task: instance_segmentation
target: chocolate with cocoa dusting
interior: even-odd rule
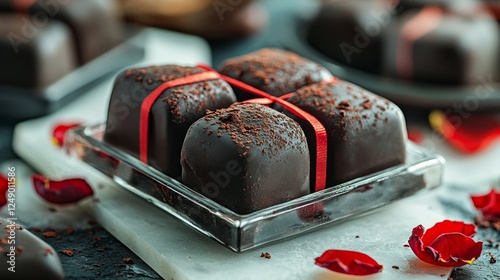
[[[327,188],[361,176],[367,175],[404,162],[406,153],[405,145],[406,131],[403,114],[397,106],[387,100],[348,82],[337,80],[303,87],[295,92],[287,101],[299,107],[317,118],[323,125],[328,132],[327,179]],[[315,133],[311,126],[306,122],[283,110],[285,114],[298,121],[307,136],[310,151],[316,150]],[[310,152],[312,167],[311,174],[315,174],[316,153]],[[314,178],[312,178],[311,186],[314,186]]]
[[[153,105],[150,112],[148,145],[149,149],[149,164],[170,176],[177,179],[181,176],[180,157],[180,149],[186,133],[190,125],[198,119],[205,115],[206,110],[213,110],[226,107],[237,101],[228,83],[220,79],[215,79],[166,89]],[[166,82],[206,71],[193,67],[184,67],[173,65],[129,69],[121,73],[116,79],[109,106],[106,130],[104,137],[105,141],[128,152],[134,156],[139,157],[139,138],[141,105],[144,99],[154,90]]]
[[[277,49],[261,49],[259,51],[224,61],[219,69],[220,73],[243,82],[258,89],[275,96],[280,96],[298,89],[303,86],[318,82],[332,77],[330,73],[320,65],[288,51]],[[239,89],[235,88],[235,92],[239,101],[259,97]]]
[[[40,279],[41,275],[45,279],[64,279],[63,269],[58,255],[54,253],[54,249],[49,245],[22,227],[14,225],[10,221],[0,218],[0,237],[2,241],[0,245],[0,279]],[[14,259],[13,266],[8,262],[12,260],[11,255],[15,255]],[[8,238],[12,235],[11,231],[14,231],[14,238]],[[9,268],[14,269],[13,273]],[[11,242],[15,239],[15,243]]]
[[[189,187],[211,198],[220,204],[240,214],[245,214],[293,199],[309,193],[309,154],[304,133],[297,123],[283,114],[262,105],[236,103],[228,108],[210,112],[192,125],[187,134],[181,151],[182,182]]]

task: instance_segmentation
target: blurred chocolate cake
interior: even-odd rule
[[[426,6],[421,9],[407,12],[392,21],[385,33],[385,38],[386,45],[384,55],[385,75],[415,82],[453,85],[474,84],[491,75],[496,75],[498,64],[498,52],[500,44],[499,28],[496,22],[488,13],[478,10],[471,15],[450,11],[438,6]]]
[[[34,0],[30,1],[22,0],[4,0],[0,2],[0,11],[19,14],[21,15],[24,23],[22,33],[17,35],[26,37],[30,39],[37,36],[37,29],[42,28],[49,23],[53,21],[60,21],[67,25],[73,34],[74,46],[76,47],[80,64],[85,64],[116,46],[123,40],[123,32],[116,7],[114,1],[87,0],[83,1],[52,1]]]
[[[355,1],[343,0],[338,1],[325,1],[319,12],[312,21],[308,29],[307,40],[310,45],[329,58],[344,65],[372,73],[381,73],[383,45],[382,32],[392,19],[395,13],[394,6],[390,1],[374,0],[359,0]]]
[[[17,14],[12,14],[0,13],[0,84],[8,84],[13,86],[39,88],[47,86],[51,84],[78,67],[78,59],[71,30],[66,25],[59,21],[51,21],[39,28],[31,30],[26,26],[26,22],[24,16]],[[22,36],[27,31],[32,32],[33,36],[29,38]]]

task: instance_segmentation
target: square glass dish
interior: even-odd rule
[[[356,215],[378,208],[412,195],[422,190],[441,185],[444,162],[443,158],[410,142],[407,143],[407,159],[406,163],[317,192],[277,205],[245,215],[238,214],[218,204],[206,197],[188,188],[178,181],[169,177],[134,157],[102,141],[105,124],[72,129],[66,137],[65,149],[68,154],[81,160],[111,178],[119,186],[142,198],[177,218],[192,228],[236,252],[241,252],[258,246],[306,232],[336,221],[344,220]]]

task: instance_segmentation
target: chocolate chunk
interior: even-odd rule
[[[309,154],[304,133],[297,123],[283,114],[262,105],[237,103],[226,109],[221,109],[210,113],[193,124],[187,133],[181,153],[182,175],[182,181],[185,185],[206,196],[218,203],[239,214],[245,214],[300,197],[309,193]],[[208,129],[215,132],[208,134]]]

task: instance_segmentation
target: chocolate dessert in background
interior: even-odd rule
[[[438,6],[444,9],[452,10],[465,11],[468,9],[476,9],[482,6],[479,0],[394,0],[398,2],[397,9],[402,13],[413,10],[419,10],[428,6]]]
[[[32,1],[14,0],[4,0],[0,2],[0,11],[21,14],[23,19],[23,30],[28,30],[18,35],[27,37],[30,39],[37,36],[37,29],[42,27],[55,20],[60,21],[66,24],[72,32],[75,47],[76,47],[80,64],[84,64],[96,58],[114,47],[123,41],[123,32],[115,1],[88,0],[82,1],[46,1],[36,0]],[[31,34],[23,34],[27,32]]]
[[[323,66],[299,56],[291,52],[279,49],[262,49],[255,52],[238,57],[225,60],[219,68],[219,72],[224,75],[231,77],[274,96],[281,96],[285,94],[296,90],[303,86],[315,83],[333,77]],[[239,102],[258,97],[239,88],[233,88]]]
[[[25,24],[22,14],[14,14],[0,13],[0,84],[7,84],[20,87],[41,88],[50,85],[78,67],[78,59],[71,31],[65,24],[59,21],[51,21],[42,27],[38,28],[34,37],[28,39],[14,34],[22,34]]]
[[[8,220],[0,217],[0,236],[1,240],[0,245],[1,252],[0,257],[0,279],[36,279],[59,280],[64,279],[63,269],[57,252],[49,245],[26,229],[18,225],[13,224]],[[12,235],[10,230],[14,231],[14,238],[8,238]],[[15,255],[11,264],[11,255]],[[8,269],[13,266],[14,272]],[[11,243],[13,239],[15,243]]]
[[[497,20],[498,21],[500,22],[500,2],[496,0],[480,0],[483,5],[492,13]]]
[[[192,83],[165,89],[151,107],[148,127],[149,131],[147,138],[149,164],[175,179],[179,179],[181,175],[180,156],[181,147],[188,129],[190,125],[205,115],[206,110],[213,110],[228,107],[237,100],[230,86],[224,81],[219,78],[206,81]],[[115,80],[109,106],[104,141],[127,152],[136,157],[140,158],[140,136],[141,104],[153,91],[166,82],[192,75],[202,73],[207,71],[194,67],[184,67],[172,65],[130,69],[123,71]]]
[[[304,87],[295,92],[286,100],[317,118],[325,127],[328,137],[327,174],[326,187],[332,187],[341,183],[385,169],[405,162],[406,154],[406,128],[403,114],[395,104],[383,98],[365,90],[353,84],[340,80],[334,80]],[[298,118],[286,111],[282,111],[287,115],[298,122],[306,134],[310,152],[316,149],[315,134],[308,122]],[[311,174],[315,174],[315,167],[316,157],[315,153],[311,152]]]
[[[318,13],[311,22],[307,31],[307,40],[311,46],[326,56],[339,63],[368,72],[378,74],[381,72],[383,46],[382,36],[382,32],[393,18],[394,14],[394,5],[390,1],[380,0],[360,0],[354,1],[345,0],[341,1],[325,1]]]
[[[371,73],[422,83],[448,85],[477,84],[479,77],[492,75],[498,79],[500,42],[500,30],[495,13],[497,9],[487,0],[361,0],[359,1],[325,1],[316,16],[311,19],[307,33],[307,39],[310,45],[336,63]]]
[[[261,105],[237,103],[228,108],[211,112],[194,123],[189,130],[185,138],[181,153],[182,175],[182,182],[187,186],[239,214],[245,214],[300,197],[310,192],[309,177],[309,152],[304,133],[298,124],[290,118],[275,110]]]
[[[221,1],[197,0],[183,1],[185,0],[158,0],[154,1],[134,0],[117,0],[118,4],[122,11],[125,19],[139,24],[159,27],[180,32],[192,34],[209,39],[233,39],[236,37],[242,37],[255,34],[265,28],[268,21],[267,11],[261,1],[255,0]]]
[[[480,79],[497,73],[498,61],[498,52],[500,44],[499,27],[491,15],[486,12],[478,10],[471,15],[450,11],[437,6],[427,6],[419,10],[410,11],[392,20],[384,35],[385,44],[384,61],[385,75],[415,82],[454,85],[472,84],[479,83]]]

